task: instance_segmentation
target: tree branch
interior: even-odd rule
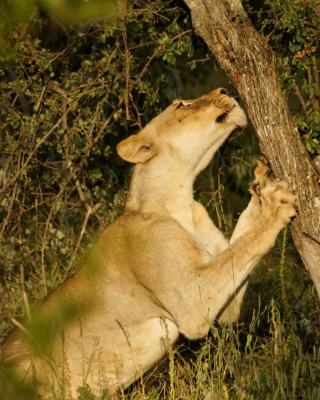
[[[316,268],[320,258],[320,197],[319,178],[304,147],[301,142],[298,132],[281,92],[279,81],[275,66],[275,57],[269,45],[253,27],[242,5],[240,0],[184,0],[191,10],[193,25],[196,31],[204,40],[238,91],[244,102],[250,118],[257,132],[260,142],[261,149],[268,159],[275,176],[289,182],[296,192],[298,199],[297,204],[298,214],[292,224],[292,232],[295,244],[317,288],[320,298],[320,275]]]

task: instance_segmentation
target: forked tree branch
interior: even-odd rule
[[[251,23],[242,5],[240,0],[184,0],[191,11],[193,25],[197,34],[202,37],[238,91],[244,102],[246,109],[259,137],[262,152],[266,155],[275,176],[288,181],[295,191],[298,197],[297,206],[299,213],[291,225],[294,242],[308,270],[320,296],[320,195],[319,176],[313,167],[312,163],[300,139],[298,132],[281,91],[279,80],[275,65],[275,57],[268,43],[255,29]]]

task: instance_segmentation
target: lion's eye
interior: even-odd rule
[[[182,100],[178,103],[177,108],[177,109],[182,108],[188,108],[192,106],[192,103],[190,102],[184,101]]]
[[[223,122],[227,116],[228,114],[228,112],[225,112],[221,114],[216,118],[216,122],[219,123]]]

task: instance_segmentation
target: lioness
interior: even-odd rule
[[[71,396],[75,395],[77,387],[88,383],[97,394],[104,386],[114,393],[119,387],[126,387],[164,356],[168,345],[173,344],[181,333],[189,339],[201,338],[207,334],[212,321],[217,317],[223,322],[231,322],[237,319],[246,281],[254,266],[273,246],[279,232],[295,214],[294,204],[295,197],[284,181],[270,180],[267,176],[268,168],[261,162],[256,170],[250,203],[241,215],[230,240],[226,239],[210,219],[204,207],[193,199],[193,184],[197,175],[207,166],[217,149],[236,128],[245,127],[247,120],[244,112],[233,98],[229,97],[224,89],[217,89],[195,100],[176,100],[141,131],[118,144],[117,150],[120,157],[136,165],[123,215],[104,231],[94,248],[87,267],[77,273],[50,296],[41,307],[50,313],[58,308],[61,301],[73,300],[91,306],[80,318],[64,327],[63,334],[56,338],[50,363],[30,352],[16,331],[7,339],[3,351],[7,358],[16,357],[22,371],[27,374],[32,370],[41,382],[52,381],[63,362],[66,379],[69,383]]]

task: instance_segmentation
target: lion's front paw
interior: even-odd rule
[[[262,210],[262,216],[267,220],[278,222],[283,226],[287,224],[290,220],[296,213],[294,206],[295,201],[296,197],[293,192],[289,188],[288,183],[284,181],[278,180],[271,181],[269,180],[266,184],[264,188],[261,189],[261,193],[260,198]]]

